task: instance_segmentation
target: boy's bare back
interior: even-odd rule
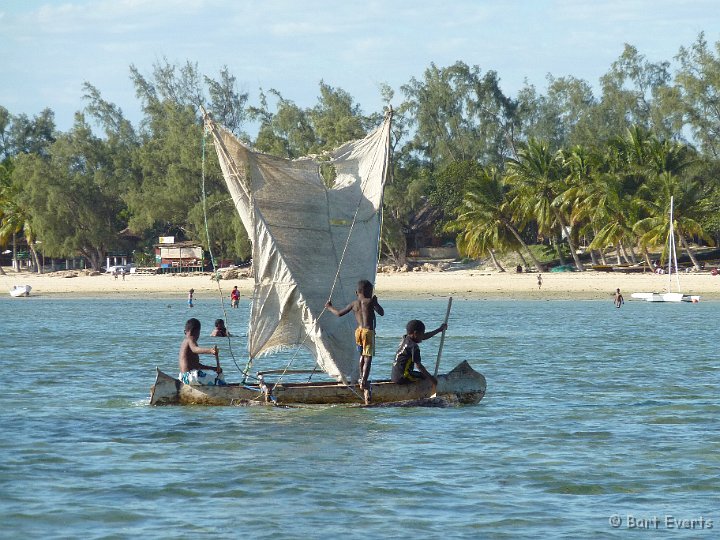
[[[375,295],[372,295],[372,286],[369,282],[361,281],[356,292],[358,298],[344,308],[339,310],[334,307],[331,301],[326,302],[326,308],[331,312],[337,316],[343,316],[351,311],[354,313],[358,327],[361,328],[374,329],[376,320],[375,313],[384,316],[384,310],[379,304]],[[361,286],[365,283],[365,287]]]
[[[379,305],[375,296],[371,298],[360,297],[353,302],[353,309],[358,327],[365,328],[374,329],[376,324],[375,309],[374,310],[375,305]]]

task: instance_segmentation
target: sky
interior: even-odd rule
[[[543,92],[548,74],[584,79],[597,89],[598,81],[628,42],[651,62],[672,61],[681,46],[690,46],[703,31],[709,44],[720,42],[720,1],[714,0],[332,0],[0,0],[0,104],[14,114],[33,116],[45,108],[53,109],[57,127],[64,131],[71,128],[75,112],[84,108],[82,85],[86,81],[98,88],[104,99],[116,104],[135,125],[141,118],[140,104],[129,76],[132,64],[145,76],[151,76],[154,65],[166,60],[172,64],[196,63],[201,73],[216,79],[224,66],[236,77],[239,92],[249,92],[249,103],[257,106],[260,90],[275,89],[302,108],[317,104],[320,81],[348,92],[367,114],[382,111],[381,84],[387,84],[396,91],[395,104],[403,99],[399,88],[414,78],[420,80],[431,63],[443,68],[459,61],[498,73],[504,93],[514,98],[526,80]]]

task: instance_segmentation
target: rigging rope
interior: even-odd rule
[[[202,141],[202,163],[201,168],[202,186],[202,202],[204,222],[207,244],[213,270],[213,280],[216,282],[220,298],[220,301],[227,329],[226,336],[228,343],[228,349],[233,362],[237,369],[241,371],[237,363],[232,347],[230,325],[228,316],[224,301],[224,295],[221,285],[216,263],[211,244],[210,237],[207,212],[206,175],[206,143],[208,131],[204,126]]]

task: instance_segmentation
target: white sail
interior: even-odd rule
[[[337,174],[332,188],[326,187],[320,174],[321,161],[310,158],[288,160],[252,151],[229,132],[208,120],[226,183],[242,221],[251,239],[255,283],[248,340],[250,358],[287,346],[302,345],[312,353],[320,367],[331,376],[347,381],[356,380],[358,373],[357,353],[354,343],[355,320],[351,315],[339,318],[329,313],[320,316],[331,293],[334,305],[343,307],[354,299],[357,282],[364,278],[374,283],[376,272],[382,198],[389,160],[390,114],[382,125],[363,139],[345,144],[330,154],[330,163]]]

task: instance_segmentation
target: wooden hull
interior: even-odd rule
[[[150,405],[243,405],[273,403],[282,405],[303,404],[363,404],[362,391],[356,386],[349,386],[332,382],[267,384],[268,392],[264,392],[256,385],[196,386],[186,385],[179,380],[165,374],[158,369],[155,383],[151,390]],[[430,381],[420,381],[416,383],[401,385],[385,380],[371,383],[372,395],[371,404],[396,403],[405,403],[428,399],[435,396],[463,404],[476,404],[484,397],[486,389],[486,381],[483,375],[476,371],[464,360],[448,374],[438,376],[438,384],[435,393]]]

